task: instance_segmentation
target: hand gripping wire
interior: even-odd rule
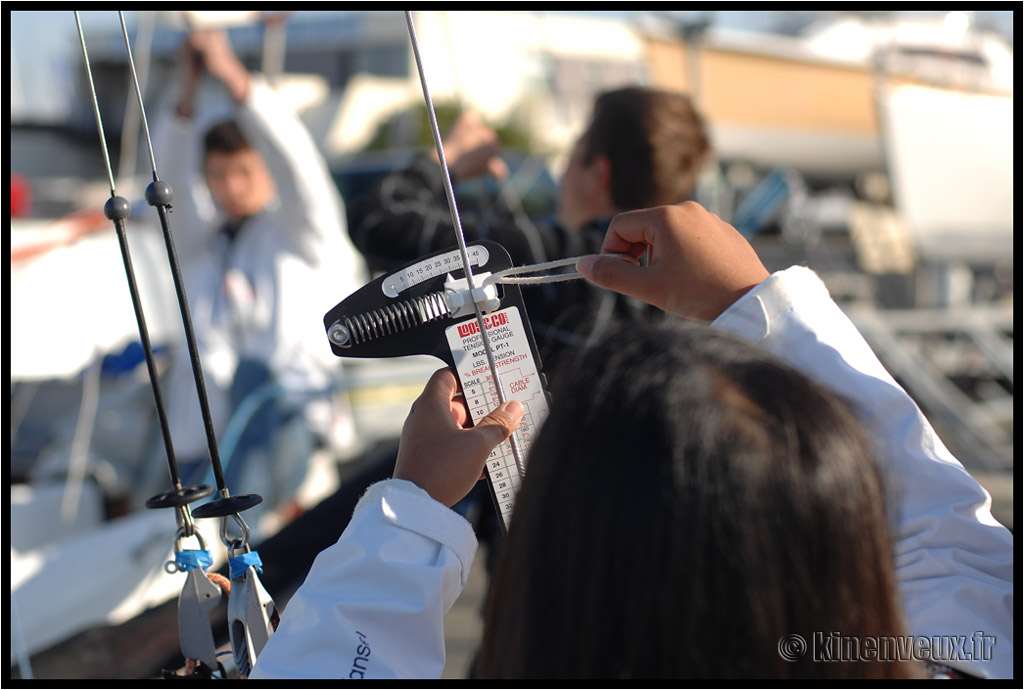
[[[501,245],[487,240],[466,244],[411,13],[405,12],[407,24],[442,174],[442,179],[458,246],[426,256],[378,277],[344,299],[325,315],[324,324],[332,350],[339,357],[374,358],[429,354],[446,362],[457,376],[471,420],[476,423],[511,394],[525,407],[524,420],[507,440],[494,449],[486,461],[487,478],[502,530],[507,530],[516,492],[525,472],[525,452],[548,412],[550,401],[538,351],[519,285],[531,282],[553,282],[553,276],[523,280],[526,268],[514,268],[509,254]],[[573,262],[564,260],[539,266],[539,270],[547,270]],[[567,280],[574,276],[564,275],[556,280]]]
[[[515,433],[525,449],[547,414],[549,405],[546,383],[521,289],[517,284],[483,284],[494,274],[512,268],[512,259],[502,245],[489,241],[476,241],[468,247],[477,269],[479,300],[467,291],[459,250],[455,248],[419,259],[380,276],[345,298],[324,316],[324,325],[333,353],[342,358],[377,358],[431,355],[445,362],[456,373],[471,420],[476,423],[494,407],[494,392],[475,310],[485,311],[484,327],[490,335],[507,392],[523,404],[527,414]],[[509,442],[502,442],[487,460],[487,477],[502,529],[506,529],[521,475]]]

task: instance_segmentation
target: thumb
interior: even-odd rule
[[[519,425],[524,415],[524,409],[521,403],[515,400],[511,400],[504,403],[480,420],[470,431],[480,436],[483,442],[488,443],[488,449],[491,449],[509,437]]]
[[[577,270],[587,279],[598,286],[628,295],[641,298],[645,276],[645,269],[639,266],[634,259],[621,255],[588,255],[581,258],[576,264]]]

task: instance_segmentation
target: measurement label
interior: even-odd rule
[[[460,250],[455,250],[450,252],[437,255],[411,266],[405,268],[387,277],[382,283],[382,290],[386,296],[394,298],[406,290],[426,280],[449,273],[454,270],[460,270],[464,267]],[[467,247],[467,252],[471,266],[485,266],[489,258],[489,251],[483,246],[477,245]]]
[[[524,407],[524,417],[515,434],[523,463],[538,429],[549,411],[547,398],[543,390],[540,376],[517,308],[512,307],[485,315],[484,321],[506,400],[517,399]],[[500,404],[476,318],[453,325],[446,330],[446,336],[455,362],[455,366],[472,419],[476,423]],[[493,450],[487,460],[486,468],[497,498],[499,512],[507,527],[521,479],[510,442],[505,441]]]

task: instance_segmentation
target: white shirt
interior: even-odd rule
[[[342,362],[331,351],[323,325],[323,314],[368,280],[366,266],[348,238],[343,203],[315,144],[297,117],[259,76],[252,76],[247,100],[234,113],[250,144],[262,154],[278,191],[267,210],[248,219],[230,248],[220,229],[225,221],[217,213],[203,177],[201,137],[210,122],[172,117],[163,118],[154,141],[159,174],[174,190],[170,225],[186,288],[212,414],[218,436],[222,436],[230,416],[229,391],[239,358],[251,358],[266,362],[283,387],[296,391],[325,389],[342,374]],[[168,414],[176,452],[183,457],[206,454],[207,442],[183,333],[168,391]],[[335,406],[336,400],[320,395],[305,411],[312,427],[342,445],[352,434],[350,413]]]
[[[831,299],[819,278],[807,268],[795,267],[773,275],[734,304],[711,325],[758,343],[854,404],[878,443],[883,473],[896,490],[895,560],[896,572],[912,636],[968,636],[978,631],[993,638],[989,658],[947,663],[951,666],[982,677],[1010,678],[1013,672],[1013,553],[1011,533],[992,518],[988,494],[947,451],[913,401],[886,372],[859,333]],[[470,525],[411,483],[393,480],[374,485],[358,504],[353,518],[337,543],[320,553],[304,582],[287,605],[280,626],[260,655],[251,678],[297,677],[437,678],[444,667],[443,618],[466,582],[477,545]]]

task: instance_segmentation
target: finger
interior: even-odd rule
[[[460,389],[458,381],[450,368],[444,368],[435,372],[428,381],[424,394],[430,393],[432,404],[447,405],[452,420],[458,429],[465,428],[470,419],[470,413],[463,394]]]
[[[602,253],[615,253],[628,254],[638,257],[648,245],[654,245],[654,220],[650,210],[638,210],[619,213],[612,218],[601,248]]]
[[[425,385],[424,389],[412,404],[410,411],[410,416],[419,411],[430,411],[450,408],[452,400],[457,389],[457,383],[450,369],[444,368],[435,371]]]
[[[211,31],[204,29],[195,29],[189,35],[189,40],[192,46],[199,50],[205,49],[209,45],[210,41]]]
[[[581,258],[576,265],[578,271],[587,279],[598,286],[624,294],[640,298],[646,284],[650,279],[649,272],[654,269],[647,267],[642,267],[635,263],[623,258],[601,255],[590,255]]]
[[[480,439],[482,443],[486,445],[488,451],[509,437],[518,426],[524,415],[525,411],[521,403],[515,400],[511,400],[504,403],[491,412],[477,423],[474,428],[467,431]]]
[[[457,391],[450,403],[450,407],[453,419],[460,428],[466,428],[470,419],[470,412],[463,393]]]
[[[450,402],[458,391],[458,383],[453,373],[450,368],[446,367],[434,372],[426,384],[424,391],[424,395],[434,396],[447,402]]]

